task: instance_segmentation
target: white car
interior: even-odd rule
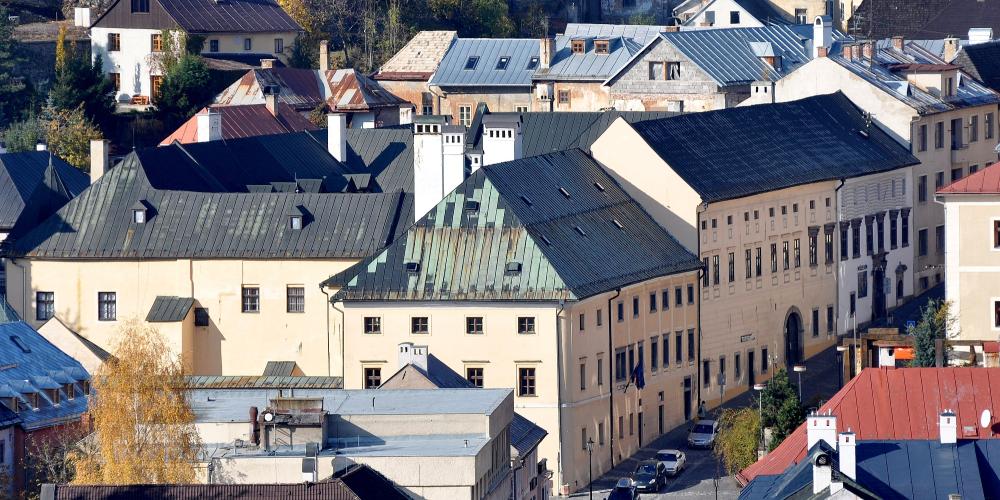
[[[715,438],[718,430],[718,422],[714,420],[703,419],[698,420],[690,432],[687,440],[689,448],[703,448],[708,449],[713,447]]]
[[[657,451],[655,458],[665,469],[666,474],[670,476],[674,476],[680,473],[686,466],[686,455],[681,451],[674,449],[665,449]]]

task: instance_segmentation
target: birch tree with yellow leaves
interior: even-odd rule
[[[107,484],[116,485],[162,483],[191,483],[195,481],[195,464],[200,443],[193,424],[194,417],[182,389],[184,370],[179,358],[172,354],[163,336],[154,328],[136,319],[130,319],[122,325],[113,359],[103,365],[93,377],[93,392],[89,412],[94,431],[91,452],[79,458],[76,464],[75,484]]]

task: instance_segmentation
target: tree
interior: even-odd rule
[[[714,449],[714,453],[725,463],[727,472],[732,475],[754,463],[757,459],[757,451],[760,438],[760,419],[758,413],[751,407],[724,409],[719,418],[719,430]]]
[[[53,432],[32,435],[26,438],[24,465],[26,474],[28,498],[39,498],[41,485],[47,483],[65,484],[72,481],[75,476],[75,462],[82,453],[86,453],[86,429],[80,424],[70,424],[61,427],[55,428]]]
[[[37,144],[45,140],[45,123],[36,115],[32,114],[24,120],[10,124],[4,133],[4,137],[6,148],[9,152],[17,152],[34,151]]]
[[[942,340],[948,337],[957,335],[957,320],[951,313],[951,302],[931,299],[921,311],[921,319],[911,330],[908,334],[913,335],[915,343],[915,356],[910,365],[916,367],[935,367],[937,351],[936,346],[938,340]],[[947,366],[947,352],[941,354]]]
[[[49,109],[49,118],[46,123],[46,138],[49,150],[55,155],[84,171],[89,171],[90,149],[90,141],[103,139],[101,132],[87,117],[83,111],[83,104],[71,110]]]
[[[213,96],[210,84],[210,75],[207,67],[200,56],[185,53],[179,59],[177,63],[167,67],[160,89],[160,94],[156,102],[158,111],[168,121],[186,120],[212,100]]]
[[[782,368],[776,371],[760,395],[763,426],[771,429],[771,437],[768,450],[773,449],[799,425],[804,421],[804,412],[797,395],[797,390],[790,381],[786,370]]]
[[[60,69],[57,61],[57,73],[55,83],[50,93],[50,105],[57,110],[74,110],[81,107],[86,117],[91,121],[102,127],[106,127],[110,125],[115,106],[114,83],[103,73],[101,58],[96,58],[92,61],[88,54],[75,54],[67,50],[65,56],[65,60]]]
[[[173,355],[163,336],[154,328],[134,318],[122,324],[113,358],[102,366],[93,377],[93,388],[95,395],[91,398],[89,411],[94,427],[94,451],[77,460],[75,484],[91,484],[192,483],[195,479],[195,462],[200,444],[194,425],[194,417],[182,388],[184,370],[179,358]]]
[[[4,4],[0,2],[0,128],[20,118],[30,102],[31,89],[21,78],[14,74],[18,66],[25,63],[19,52],[19,43],[13,38],[14,24],[9,18],[7,9]]]

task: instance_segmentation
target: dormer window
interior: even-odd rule
[[[478,64],[479,58],[478,56],[470,56],[465,63],[464,70],[474,70]]]
[[[506,70],[509,64],[510,60],[510,56],[501,56],[498,60],[495,69],[498,70]]]
[[[144,224],[146,221],[146,211],[141,209],[133,209],[133,222],[137,224]]]
[[[302,215],[291,215],[289,218],[289,228],[294,230],[298,230],[302,229],[303,225]]]
[[[505,270],[507,274],[519,274],[522,270],[522,263],[514,261],[516,262],[508,262],[506,265]]]
[[[572,53],[577,54],[581,54],[585,52],[585,48],[586,44],[584,39],[575,39],[571,41],[571,49]]]
[[[418,262],[406,262],[405,265],[405,269],[407,273],[412,273],[414,274],[419,272],[420,270],[420,263]]]
[[[47,394],[53,405],[58,405],[60,402],[60,394],[59,389],[48,389]]]
[[[602,54],[604,55],[609,54],[610,40],[597,40],[594,42],[595,52],[597,54]]]

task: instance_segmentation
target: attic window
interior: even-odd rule
[[[532,206],[532,202],[531,201],[527,196],[523,195],[520,196],[520,197],[524,203],[525,203],[529,206]]]
[[[15,335],[10,336],[10,340],[24,353],[31,353],[31,349],[25,344],[19,336]]]
[[[480,206],[480,202],[476,200],[466,200],[464,204],[464,209],[467,211],[474,212],[479,210]]]
[[[418,273],[420,269],[420,263],[418,262],[406,262],[405,265],[406,272],[411,273]]]
[[[582,236],[586,236],[586,232],[579,226],[574,226],[574,229]]]
[[[559,191],[563,196],[567,198],[571,198],[571,196],[569,192],[565,188],[561,187],[560,186]]]
[[[465,70],[474,70],[478,64],[479,58],[478,56],[472,56],[467,59],[467,60],[464,67]]]
[[[137,224],[144,224],[146,221],[146,209],[133,209],[133,222]]]
[[[535,56],[534,56],[529,59],[529,60],[528,64],[526,68],[528,70],[536,70],[539,64],[539,57]]]
[[[506,70],[509,64],[510,60],[510,56],[501,56],[498,60],[495,69],[498,70]]]
[[[618,229],[622,229],[623,231],[624,227],[623,224],[618,220],[617,219],[613,219],[612,222]]]
[[[603,55],[609,54],[609,46],[610,44],[609,40],[595,40],[594,44],[595,48],[595,53],[598,54],[605,54]]]
[[[520,273],[522,269],[522,264],[519,262],[509,262],[506,266],[505,271],[510,274]]]
[[[300,215],[291,215],[289,218],[289,227],[294,230],[298,230],[302,229],[303,225],[303,217]]]
[[[571,49],[572,53],[581,54],[585,52],[585,40],[579,39],[575,39],[571,41]]]
[[[593,186],[601,192],[603,192],[605,191],[605,187],[599,182],[594,182]]]

